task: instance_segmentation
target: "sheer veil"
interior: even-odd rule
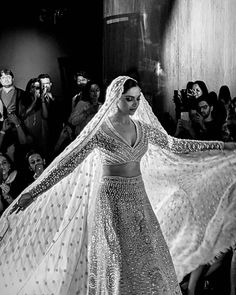
[[[188,273],[201,264],[212,261],[221,251],[226,251],[235,243],[236,235],[236,210],[235,175],[236,162],[234,153],[223,153],[218,151],[189,153],[181,155],[175,154],[168,150],[164,150],[157,146],[149,144],[148,150],[141,162],[141,167],[144,184],[155,213],[159,221],[171,253],[179,281]],[[86,256],[90,230],[91,218],[93,217],[94,203],[102,174],[102,167],[99,152],[95,149],[79,164],[75,161],[73,169],[68,173],[65,168],[67,163],[76,157],[89,140],[94,136],[102,124],[113,111],[123,91],[123,86],[126,80],[131,78],[127,76],[119,76],[107,87],[106,99],[99,111],[83,130],[79,136],[51,163],[39,178],[22,192],[22,194],[31,190],[49,179],[45,192],[39,195],[33,203],[25,210],[18,213],[9,214],[11,209],[21,196],[19,196],[3,214],[0,221],[0,255],[9,260],[8,247],[14,236],[30,235],[32,240],[37,239],[39,234],[44,240],[45,232],[41,232],[41,225],[47,232],[47,243],[42,245],[36,259],[29,262],[25,259],[24,264],[31,263],[34,269],[43,272],[46,266],[53,263],[50,254],[59,255],[61,242],[70,250],[70,244],[77,243],[76,252],[73,259],[70,263],[64,262],[65,266],[71,271],[71,275],[80,279],[68,286],[63,285],[57,286],[66,294],[65,290],[74,290],[73,284],[84,286],[86,281],[87,265]],[[158,120],[145,98],[141,95],[140,105],[133,118],[147,124],[152,128],[158,129],[171,139]],[[35,270],[29,267],[25,284],[29,284],[34,277]],[[61,176],[56,180],[51,177],[55,171]],[[47,221],[47,228],[41,224],[43,220]],[[32,231],[32,227],[38,225],[38,231]],[[29,243],[27,251],[31,252],[31,247]],[[70,234],[73,228],[74,235]]]

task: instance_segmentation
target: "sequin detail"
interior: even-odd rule
[[[95,215],[93,223],[92,238],[89,247],[89,295],[95,294],[99,295],[106,294],[118,295],[123,294],[142,295],[160,294],[162,295],[181,294],[168,248],[164,239],[158,222],[147,197],[141,176],[132,178],[112,177],[103,177],[96,203]]]
[[[96,148],[99,150],[103,165],[114,165],[127,163],[133,161],[140,162],[148,148],[148,143],[154,144],[175,153],[184,153],[216,149],[223,149],[224,143],[219,141],[202,141],[178,139],[170,136],[146,124],[136,121],[135,123],[137,130],[137,140],[134,147],[129,146],[116,136],[110,136],[104,131],[102,127],[97,132],[94,137],[89,140],[85,146],[76,152],[72,153],[71,157],[64,162],[52,171],[49,176],[44,178],[41,183],[34,187],[30,192],[34,197],[50,188],[51,187],[73,171],[88,155],[92,150]]]

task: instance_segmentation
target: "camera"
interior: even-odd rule
[[[6,113],[8,113],[8,115],[14,115],[15,113],[15,111],[14,110],[10,110]]]

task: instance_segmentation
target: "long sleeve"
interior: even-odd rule
[[[215,149],[222,150],[225,144],[221,141],[202,141],[196,140],[182,139],[176,138],[164,133],[157,129],[153,128],[153,127],[146,124],[144,124],[144,130],[148,137],[148,139],[151,144],[158,145],[162,148],[169,150],[175,153],[185,153],[201,151],[208,150],[213,150]]]
[[[37,195],[38,195],[46,191],[65,177],[69,175],[76,167],[78,167],[92,151],[93,149],[97,147],[97,136],[95,135],[86,145],[79,150],[75,152],[60,164],[48,175],[44,178],[42,180],[39,184],[32,188],[29,192],[34,199]]]

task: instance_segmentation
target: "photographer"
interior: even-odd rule
[[[41,99],[42,103],[44,103],[42,106],[44,111],[46,111],[46,106],[47,108],[48,115],[47,119],[48,131],[47,130],[48,139],[47,150],[43,150],[41,146],[40,149],[44,152],[45,156],[46,157],[50,157],[53,148],[60,133],[62,124],[64,119],[64,115],[65,109],[64,103],[62,97],[55,96],[55,95],[52,90],[54,84],[53,83],[50,75],[46,73],[43,73],[38,76],[39,81],[40,79]]]
[[[32,137],[32,144],[41,150],[46,155],[48,154],[49,146],[49,129],[48,125],[50,100],[49,99],[50,96],[48,90],[49,88],[46,86],[42,86],[39,78],[33,78],[28,81],[26,88],[26,92],[27,98],[24,105],[24,111],[23,122],[28,134]]]

